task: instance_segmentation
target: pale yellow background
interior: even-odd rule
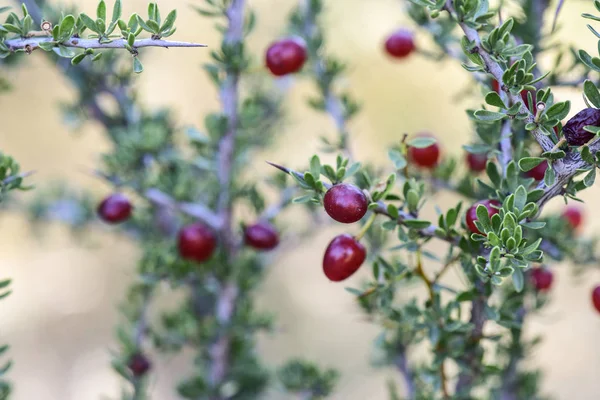
[[[136,259],[135,247],[108,229],[91,234],[83,243],[76,243],[59,225],[51,225],[36,238],[19,215],[2,215],[0,222],[0,276],[14,278],[14,294],[0,303],[0,338],[12,345],[10,356],[16,363],[10,375],[16,385],[15,400],[84,400],[118,396],[121,382],[109,366],[113,327],[119,317],[114,307],[122,300],[125,287],[132,278]],[[351,66],[346,83],[365,106],[360,118],[351,125],[357,157],[382,163],[386,160],[385,147],[405,133],[428,129],[440,137],[446,152],[460,154],[460,145],[471,135],[463,109],[474,103],[454,101],[454,96],[466,86],[468,74],[452,61],[436,64],[416,55],[404,63],[392,63],[381,54],[382,38],[404,21],[398,0],[330,0],[328,18],[331,50],[349,61]],[[398,379],[395,370],[375,370],[369,366],[372,340],[379,330],[365,320],[341,285],[329,283],[322,275],[320,266],[322,251],[333,234],[344,229],[339,227],[321,231],[307,242],[292,242],[273,257],[268,278],[259,292],[260,307],[278,314],[278,334],[261,338],[260,350],[271,367],[297,354],[340,369],[342,378],[333,400],[386,399],[385,381],[390,377]],[[0,96],[0,149],[15,156],[26,170],[38,171],[29,181],[41,187],[58,178],[104,195],[109,188],[80,171],[95,166],[100,153],[108,148],[97,123],[88,123],[81,135],[74,135],[61,121],[57,104],[75,93],[65,78],[38,52],[8,76],[16,88],[10,95]],[[600,317],[590,306],[590,289],[600,278],[596,271],[577,281],[571,276],[568,264],[556,267],[555,299],[550,307],[527,327],[530,334],[545,330],[548,334],[534,361],[546,370],[545,391],[559,399],[600,399]],[[199,66],[210,59],[206,49],[144,50],[145,71],[136,82],[144,102],[149,106],[171,105],[180,124],[201,124],[204,114],[217,106],[215,93]],[[257,157],[253,170],[265,171],[262,159],[286,160],[292,166],[300,166],[317,148],[317,136],[334,133],[329,120],[308,110],[303,101],[314,89],[307,82],[297,82],[291,89],[289,127],[279,133],[277,149]],[[258,30],[249,43],[259,65],[266,45],[284,29],[284,16],[294,1],[251,0],[259,15]],[[163,0],[158,3],[164,9],[175,6],[179,11],[177,39],[201,42],[217,47],[218,41],[211,22],[190,11],[189,4],[202,1]],[[154,400],[176,399],[171,387],[187,375],[190,354],[175,358],[154,359],[158,369],[152,382]],[[592,1],[568,2],[562,16],[563,36],[594,53],[596,43],[578,14],[593,11]],[[587,232],[600,229],[598,207],[588,206]],[[559,90],[559,97],[573,100],[573,111],[583,107],[580,95],[574,91]],[[125,12],[143,11],[147,3],[140,0],[124,1]],[[449,205],[450,196],[434,198],[429,207]],[[92,14],[95,0],[78,1],[82,9]],[[587,191],[585,198],[597,203],[598,189]],[[284,400],[285,396],[274,389],[268,398]],[[417,43],[426,47],[430,43],[421,35]],[[360,274],[349,281],[349,285],[359,283]],[[8,5],[8,0],[0,0],[0,6]]]

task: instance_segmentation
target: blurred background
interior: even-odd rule
[[[50,225],[41,232],[32,231],[22,216],[3,213],[0,217],[0,277],[13,277],[13,294],[0,303],[0,342],[12,345],[9,356],[16,362],[9,376],[15,383],[15,400],[82,400],[118,397],[121,381],[109,366],[118,306],[133,275],[137,256],[134,245],[107,227],[77,240],[60,224]],[[328,0],[329,49],[351,64],[346,83],[365,107],[351,128],[356,158],[382,164],[387,162],[386,147],[404,134],[428,129],[440,139],[446,153],[462,156],[461,145],[470,138],[471,130],[464,109],[484,99],[456,100],[456,96],[469,85],[469,74],[451,59],[437,64],[418,54],[401,63],[389,61],[381,50],[386,35],[406,23],[399,0]],[[293,242],[272,257],[269,275],[258,294],[260,307],[277,315],[277,333],[261,337],[260,350],[269,366],[275,366],[292,356],[302,356],[340,370],[342,376],[333,400],[387,399],[386,379],[401,381],[394,370],[371,368],[372,342],[379,329],[365,320],[344,287],[359,284],[360,273],[344,284],[332,284],[322,276],[321,259],[324,248],[340,227],[330,227],[302,242]],[[91,190],[101,198],[110,188],[82,171],[92,169],[107,146],[100,127],[91,121],[80,132],[72,132],[62,121],[58,105],[74,93],[68,82],[45,56],[36,52],[8,74],[15,90],[0,96],[0,150],[15,157],[25,170],[37,171],[28,181],[41,188],[59,179]],[[527,334],[547,333],[532,363],[545,369],[544,391],[558,399],[600,399],[600,317],[591,307],[590,290],[600,279],[600,274],[594,271],[575,279],[570,265],[556,265],[552,305],[528,323]],[[207,49],[151,49],[141,53],[146,69],[137,80],[138,89],[147,107],[171,106],[180,125],[201,125],[205,114],[218,106],[216,94],[200,67],[210,57]],[[289,166],[300,167],[318,148],[318,135],[335,133],[329,119],[310,110],[304,101],[313,89],[311,82],[290,81],[287,127],[278,136],[275,148],[257,156],[251,169],[267,173],[263,160],[285,161]],[[284,31],[284,17],[295,2],[291,0],[249,0],[259,17],[258,29],[250,41],[257,66],[261,66],[265,48]],[[211,23],[190,9],[190,0],[158,0],[161,9],[178,8],[177,39],[216,45],[220,42]],[[190,355],[155,360],[157,370],[152,382],[152,399],[175,399],[173,385],[187,375]],[[577,47],[593,51],[597,44],[579,14],[592,11],[592,1],[566,3],[560,18],[564,40],[577,41]],[[585,192],[587,233],[600,230],[600,209],[593,206],[600,195],[597,187]],[[558,89],[557,97],[573,101],[571,116],[584,107],[579,91]],[[146,10],[147,0],[124,0],[124,13]],[[449,206],[454,197],[441,195],[431,199],[428,209]],[[97,0],[77,0],[80,10],[92,13]],[[418,46],[430,46],[426,36],[417,34]],[[273,390],[268,399],[286,399],[281,393]],[[557,198],[548,208],[558,210],[563,202]],[[15,5],[8,0],[0,0],[0,6]],[[33,193],[17,194],[27,200]]]

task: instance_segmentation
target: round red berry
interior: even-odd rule
[[[274,76],[281,76],[293,73],[299,71],[304,64],[307,58],[307,54],[306,45],[302,39],[293,37],[293,38],[284,39],[271,44],[266,53],[265,62],[267,67]]]
[[[535,179],[536,181],[540,181],[544,179],[545,173],[548,167],[548,163],[546,161],[542,161],[542,162],[532,169],[524,173],[527,177]]]
[[[200,223],[195,223],[186,226],[181,229],[178,236],[178,247],[180,255],[185,259],[186,259],[198,262],[203,262],[211,257],[216,247],[216,239],[212,231],[204,225]]]
[[[600,311],[600,285],[599,285],[595,287],[592,292],[592,301],[595,308],[599,313]]]
[[[140,377],[146,374],[150,370],[151,366],[150,362],[143,354],[139,353],[134,353],[130,358],[128,362],[128,367],[134,377]]]
[[[540,267],[538,268],[534,268],[531,272],[530,278],[533,285],[537,291],[546,291],[550,289],[552,285],[553,281],[553,274],[551,270],[545,267]]]
[[[335,220],[342,223],[353,223],[358,221],[366,214],[368,206],[368,200],[364,193],[357,187],[351,184],[341,183],[333,186],[327,191],[324,197],[324,207],[328,215]]]
[[[573,206],[569,206],[563,211],[562,216],[570,225],[574,229],[576,229],[582,224],[584,215],[580,207]]]
[[[341,281],[346,279],[356,272],[364,261],[366,257],[366,252],[365,247],[349,234],[342,234],[334,238],[328,246],[325,252],[323,262],[323,270],[326,276],[332,281]]]
[[[99,205],[97,209],[97,213],[102,220],[108,223],[119,223],[128,219],[131,215],[133,207],[127,197],[119,193],[115,193],[105,198]]]
[[[488,200],[490,199],[476,202],[467,210],[466,215],[466,222],[467,226],[472,233],[483,234],[477,228],[474,222],[477,221],[477,215],[476,210],[479,205],[483,205],[487,208],[488,214],[490,218],[495,214],[499,213],[499,207],[501,207],[501,203],[496,200]]]
[[[486,154],[481,154],[467,153],[466,157],[466,161],[469,167],[472,172],[480,172],[485,171],[488,158]]]
[[[436,142],[426,147],[422,148],[415,147],[410,145],[408,149],[408,154],[410,161],[418,166],[423,168],[432,169],[436,167],[438,163],[440,156],[440,147],[436,140]],[[432,135],[423,133],[417,136],[424,137],[432,137]]]
[[[390,35],[385,42],[385,49],[387,53],[391,56],[395,58],[404,58],[411,54],[415,49],[414,36],[412,32],[408,30],[404,29],[399,29]]]
[[[279,236],[275,227],[269,223],[264,221],[261,221],[254,224],[247,226],[244,231],[244,238],[247,245],[259,250],[270,250],[276,247],[279,242]]]

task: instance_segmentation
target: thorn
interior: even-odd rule
[[[292,172],[291,170],[287,168],[277,164],[267,161],[266,162],[266,163],[288,174],[291,174]]]

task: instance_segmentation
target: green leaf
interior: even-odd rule
[[[536,221],[532,221],[534,222],[529,222],[521,223],[521,225],[527,228],[535,230],[544,228],[546,226],[546,222]]]
[[[83,61],[87,55],[84,53],[80,53],[71,59],[71,64],[73,65],[77,65]]]
[[[113,8],[112,21],[112,23],[117,23],[122,14],[122,9],[121,0],[116,0]]]
[[[583,180],[584,184],[586,187],[590,187],[594,184],[596,176],[596,168],[594,167],[584,178]]]
[[[556,177],[556,175],[554,169],[555,168],[550,167],[546,169],[544,176],[544,181],[545,185],[549,187],[553,185],[555,181]]]
[[[486,103],[490,105],[498,107],[502,109],[504,109],[508,108],[504,103],[499,95],[499,94],[494,91],[488,93],[485,98]]]
[[[597,88],[592,81],[588,80],[587,79],[584,83],[584,91],[585,95],[590,103],[596,108],[600,108],[600,93]]]
[[[407,219],[407,220],[402,221],[404,225],[410,228],[417,229],[424,229],[430,226],[431,222],[424,220]]]
[[[160,31],[163,32],[169,31],[172,28],[177,17],[177,13],[176,10],[172,10],[167,16],[162,26],[160,27]]]
[[[527,201],[527,191],[524,186],[520,185],[517,189],[514,194],[514,207],[516,208],[521,212],[524,208]]]
[[[106,21],[106,5],[104,0],[101,0],[98,5],[97,8],[97,18]]]
[[[143,66],[141,62],[138,57],[133,57],[133,71],[138,74],[142,72],[143,72]]]
[[[526,172],[531,170],[538,166],[541,162],[545,161],[545,159],[544,158],[536,157],[525,157],[520,159],[518,165],[521,170]]]
[[[436,139],[432,137],[423,136],[421,137],[417,137],[410,140],[407,143],[409,146],[417,148],[425,148],[430,146],[436,143]]]
[[[474,112],[474,117],[479,120],[484,121],[496,121],[504,119],[506,116],[506,114],[497,112],[494,112],[486,110],[478,110]]]
[[[491,223],[490,221],[487,207],[485,205],[479,204],[476,210],[477,220],[481,225],[483,227],[483,231],[487,231],[491,230]]]
[[[96,22],[88,16],[83,13],[79,15],[79,17],[85,26],[87,28],[94,32],[99,34],[101,33],[96,25]]]
[[[552,105],[551,107],[546,110],[546,116],[550,119],[554,119],[561,120],[565,118],[568,114],[570,110],[570,101],[563,101],[565,102],[560,102]]]
[[[404,168],[408,165],[406,159],[400,151],[393,149],[388,150],[388,155],[391,160],[394,164],[395,168],[399,170]]]
[[[524,275],[521,269],[519,268],[515,268],[512,277],[512,282],[514,287],[517,292],[521,292],[523,290],[524,284]]]
[[[59,31],[59,37],[61,41],[63,41],[67,39],[72,35],[74,26],[75,26],[76,21],[74,16],[72,15],[66,15],[68,16],[64,17],[60,24]]]

